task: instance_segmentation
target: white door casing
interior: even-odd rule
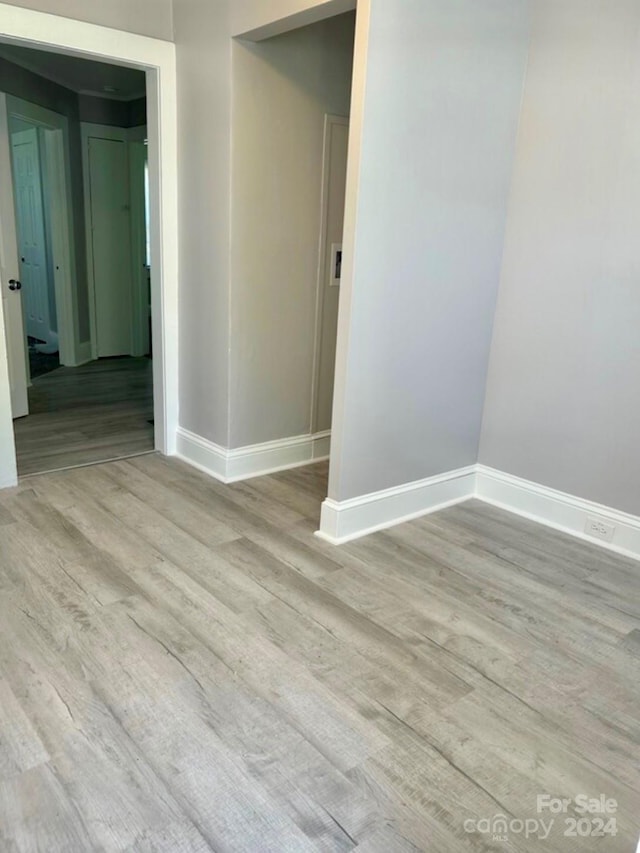
[[[0,402],[8,398],[10,402],[4,423],[0,423],[0,434],[6,443],[0,445],[0,472],[15,470],[15,459],[8,458],[13,454],[13,431],[11,419],[28,415],[27,382],[28,384],[26,341],[22,305],[22,290],[10,290],[10,279],[20,280],[20,270],[13,199],[11,157],[6,96],[0,92],[0,185],[4,188],[0,195],[0,281],[3,323],[5,342],[0,342]],[[4,435],[9,429],[12,441],[6,442]]]
[[[6,38],[35,47],[48,48],[99,61],[110,61],[137,67],[147,72],[147,116],[151,211],[151,265],[154,272],[151,289],[154,348],[154,416],[156,449],[165,454],[175,454],[178,422],[178,326],[179,314],[178,291],[178,185],[176,47],[173,43],[0,2],[0,30]],[[0,405],[0,488],[16,482],[15,449],[12,437],[11,410],[9,406]],[[9,396],[9,379],[6,361],[6,330],[4,322],[0,326],[0,404]],[[6,193],[0,193],[0,199],[6,199]]]
[[[318,273],[317,317],[312,422],[312,434],[331,429],[339,298],[340,289],[335,273],[335,250],[341,246],[344,221],[349,119],[328,114],[325,118],[324,139],[322,207]]]
[[[21,276],[23,291],[23,308],[27,334],[47,344],[52,351],[57,351],[57,332],[53,329],[55,305],[50,289],[53,285],[48,267],[38,130],[34,127],[11,134],[15,208]]]
[[[131,243],[133,300],[132,311],[132,336],[131,355],[142,356],[150,353],[150,331],[149,327],[150,311],[150,272],[147,266],[146,247],[145,171],[147,164],[146,126],[129,129],[129,163],[131,210]]]
[[[67,366],[76,366],[84,362],[87,357],[81,350],[78,322],[77,297],[73,283],[77,280],[74,242],[72,237],[71,208],[67,200],[67,181],[65,155],[65,139],[62,128],[44,130],[46,155],[51,227],[51,252],[53,260],[53,268],[60,364]]]

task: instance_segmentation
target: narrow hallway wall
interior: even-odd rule
[[[236,41],[233,46],[233,125],[231,351],[231,448],[310,433],[310,423],[321,206],[324,114],[349,115],[355,17],[349,13],[256,44]]]

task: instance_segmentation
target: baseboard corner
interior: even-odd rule
[[[424,479],[340,502],[328,498],[322,503],[320,529],[316,532],[320,538],[336,546],[423,516],[465,501],[473,497],[475,489],[475,466],[469,466]]]
[[[195,468],[224,483],[228,482],[226,475],[226,450],[218,445],[182,427],[178,427],[176,437],[176,451],[175,456]]]
[[[330,432],[325,432],[314,435],[305,435],[232,449],[222,447],[190,431],[180,427],[177,432],[176,455],[184,461],[225,483],[237,482],[325,460],[329,457]]]
[[[601,504],[586,500],[480,464],[476,468],[476,497],[484,502],[568,534],[592,544],[640,561],[640,518]],[[602,522],[614,528],[612,539],[608,541],[588,534],[585,529],[590,519]]]
[[[73,367],[79,367],[93,360],[93,354],[91,341],[87,341],[77,345],[73,353],[73,357],[74,359],[73,364],[67,365]]]

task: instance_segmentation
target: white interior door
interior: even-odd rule
[[[27,386],[28,382],[26,340],[22,309],[22,296],[24,289],[17,289],[17,285],[10,283],[20,280],[18,251],[13,196],[13,188],[8,121],[5,95],[0,92],[0,186],[2,190],[0,194],[0,288],[2,296],[2,313],[4,320],[4,338],[6,342],[6,356],[8,368],[11,408],[11,414],[14,419],[28,414]],[[14,458],[13,441],[9,445],[0,443],[0,471],[8,464],[5,454]],[[0,329],[0,348],[2,345],[2,334]],[[0,353],[0,359],[4,360],[5,353]],[[0,433],[4,432],[0,423]]]
[[[50,285],[47,258],[47,250],[41,175],[38,130],[34,128],[13,133],[11,139],[17,231],[26,329],[28,335],[57,349],[57,336],[52,314],[53,289]]]
[[[325,123],[324,160],[324,196],[321,244],[319,311],[320,317],[319,321],[315,403],[312,429],[315,433],[331,429],[339,300],[342,235],[344,220],[349,123],[347,118],[327,115]]]
[[[91,136],[88,141],[88,160],[91,230],[91,247],[95,300],[96,345],[97,357],[103,357],[130,354],[132,339],[132,286],[130,201],[127,145],[125,141]]]

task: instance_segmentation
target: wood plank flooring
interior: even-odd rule
[[[148,358],[115,358],[94,361],[77,368],[63,367],[34,379],[29,392],[30,415],[14,421],[18,468],[20,476],[120,458],[154,450],[153,424],[152,364]]]
[[[226,487],[179,462],[154,455],[31,478],[0,494],[0,842],[1,851],[278,851],[454,852],[463,851],[634,851],[640,832],[640,564],[473,501],[336,549],[313,536],[326,486],[326,465],[317,465]],[[616,800],[616,835],[564,837],[579,794]],[[568,799],[567,814],[537,813],[538,795]],[[606,828],[590,815],[579,831]]]

